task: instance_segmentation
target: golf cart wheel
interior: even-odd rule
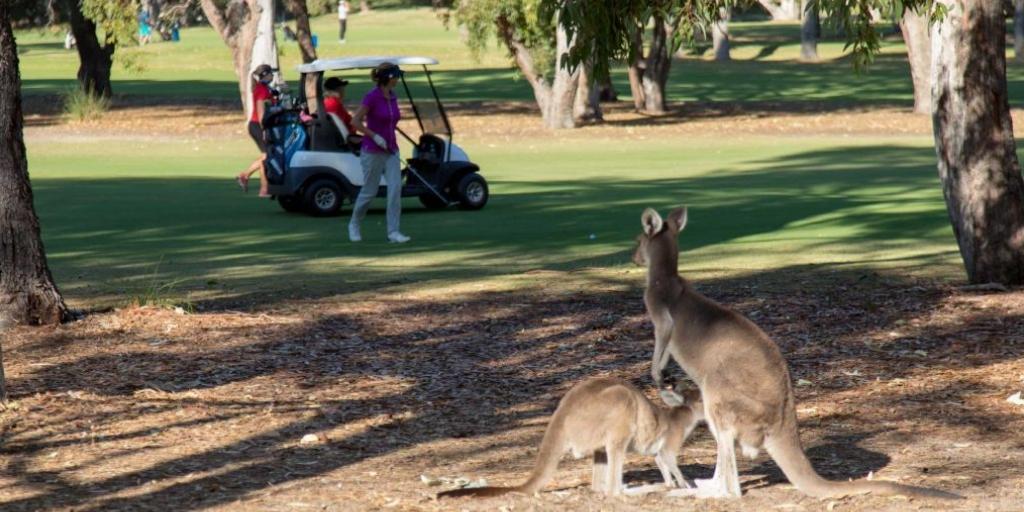
[[[428,209],[441,209],[446,208],[447,204],[439,198],[432,191],[419,195],[419,199],[422,205]]]
[[[304,196],[305,207],[309,213],[315,216],[330,216],[337,215],[341,208],[344,196],[340,186],[335,181],[327,179],[319,179],[310,184],[306,189]]]
[[[485,206],[489,198],[489,190],[485,179],[477,173],[471,173],[461,178],[457,186],[457,191],[459,202],[458,207],[463,210],[479,210]]]
[[[278,196],[277,200],[282,209],[288,212],[301,212],[303,209],[303,203],[302,198],[295,196]]]

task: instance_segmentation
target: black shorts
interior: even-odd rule
[[[266,143],[264,139],[264,135],[263,130],[258,122],[250,121],[248,124],[248,132],[259,148],[260,152],[266,153]]]

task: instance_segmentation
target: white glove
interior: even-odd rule
[[[372,138],[375,144],[376,144],[382,149],[388,150],[388,146],[386,140],[379,134],[374,134]]]

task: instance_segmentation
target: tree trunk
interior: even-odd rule
[[[257,30],[247,74],[248,77],[260,64],[266,64],[275,70],[279,68],[278,54],[274,29],[274,0],[256,0],[257,7],[255,11],[258,15]],[[246,79],[247,89],[245,99],[247,106],[246,112],[251,116],[252,110],[256,106],[251,103],[251,88],[254,82],[250,79]],[[276,82],[281,76],[276,71],[274,75]]]
[[[790,21],[799,19],[799,5],[798,0],[783,0],[779,3],[776,3],[771,0],[756,0],[769,14],[773,20],[784,21]]]
[[[33,196],[29,180],[23,134],[23,118],[18,57],[12,30],[10,4],[0,2],[0,327],[11,323],[32,324],[56,324],[67,318],[68,311],[48,269],[38,221],[33,204]]]
[[[730,50],[729,29],[728,24],[731,18],[731,8],[723,7],[719,9],[720,19],[712,24],[712,32],[714,59],[717,61],[728,61],[731,59]]]
[[[932,78],[933,124],[939,172],[950,217],[969,281],[975,283],[1024,284],[1024,183],[1016,154],[1007,91],[1005,49],[1006,26],[1001,3],[987,0],[943,0],[950,11],[932,29]]]
[[[675,27],[659,16],[655,16],[652,32],[651,42],[645,62],[644,72],[641,78],[644,100],[643,112],[653,115],[659,115],[666,113],[665,90],[671,65],[671,57],[669,50]]]
[[[550,96],[544,115],[544,122],[546,127],[556,129],[574,128],[576,125],[573,113],[574,100],[578,87],[580,71],[579,67],[571,73],[561,65],[561,60],[569,51],[574,42],[570,40],[563,26],[556,17],[555,21],[556,27],[556,54],[555,72],[552,83]]]
[[[805,61],[817,61],[819,57],[817,49],[817,43],[820,36],[820,19],[819,19],[817,2],[805,0],[801,33],[801,59]]]
[[[1017,62],[1024,62],[1024,0],[1014,0],[1014,60]]]
[[[580,66],[580,70],[577,89],[574,102],[574,117],[577,122],[586,121],[598,121],[603,120],[603,114],[600,105],[600,87],[593,78],[593,68],[592,63],[588,62]]]
[[[111,79],[110,81],[113,54],[115,49],[113,44],[105,44],[101,45],[97,37],[97,27],[95,23],[83,15],[79,3],[75,0],[65,0],[72,33],[76,40],[76,47],[80,60],[77,78],[84,92],[97,97],[109,98],[112,93]]]
[[[615,102],[619,101],[617,90],[616,90],[610,76],[607,76],[598,82],[597,86],[598,92],[598,98],[599,102]]]
[[[932,89],[931,78],[931,67],[932,63],[931,52],[931,41],[928,14],[919,14],[910,9],[905,9],[900,22],[901,31],[905,42],[912,79],[914,95],[914,103],[913,112],[921,114],[928,114],[932,113],[931,96]]]
[[[531,86],[537,103],[541,111],[544,125],[555,129],[576,127],[573,115],[574,98],[578,87],[579,69],[570,73],[556,62],[554,77],[549,85],[543,75],[537,71],[537,67],[529,50],[522,39],[518,36],[509,20],[503,16],[499,16],[496,20],[497,33],[513,57],[519,70]],[[556,55],[561,56],[568,52],[570,42],[564,29],[556,20]]]
[[[360,12],[368,12],[372,10],[370,5],[369,0],[360,0]]]
[[[285,0],[286,7],[296,19],[296,37],[301,54],[303,63],[308,63],[317,59],[316,49],[313,46],[312,42],[308,8],[306,0]]]
[[[634,107],[637,112],[643,112],[646,100],[642,84],[642,78],[644,74],[645,62],[643,48],[643,27],[637,27],[633,34],[633,53],[634,57],[628,68],[628,75],[631,93],[634,103]]]
[[[260,19],[258,5],[258,0],[231,0],[225,8],[218,7],[216,0],[201,0],[201,6],[204,14],[212,26],[232,52],[236,76],[239,82],[239,90],[243,112],[250,113],[249,106],[251,102],[250,88],[253,82],[250,75],[252,60],[253,48],[256,40],[258,24]]]

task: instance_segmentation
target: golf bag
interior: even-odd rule
[[[267,157],[265,161],[264,168],[268,182],[275,184],[283,183],[290,159],[297,151],[306,149],[308,137],[305,126],[301,123],[299,111],[282,110],[269,113],[264,121],[264,125],[267,148]]]

